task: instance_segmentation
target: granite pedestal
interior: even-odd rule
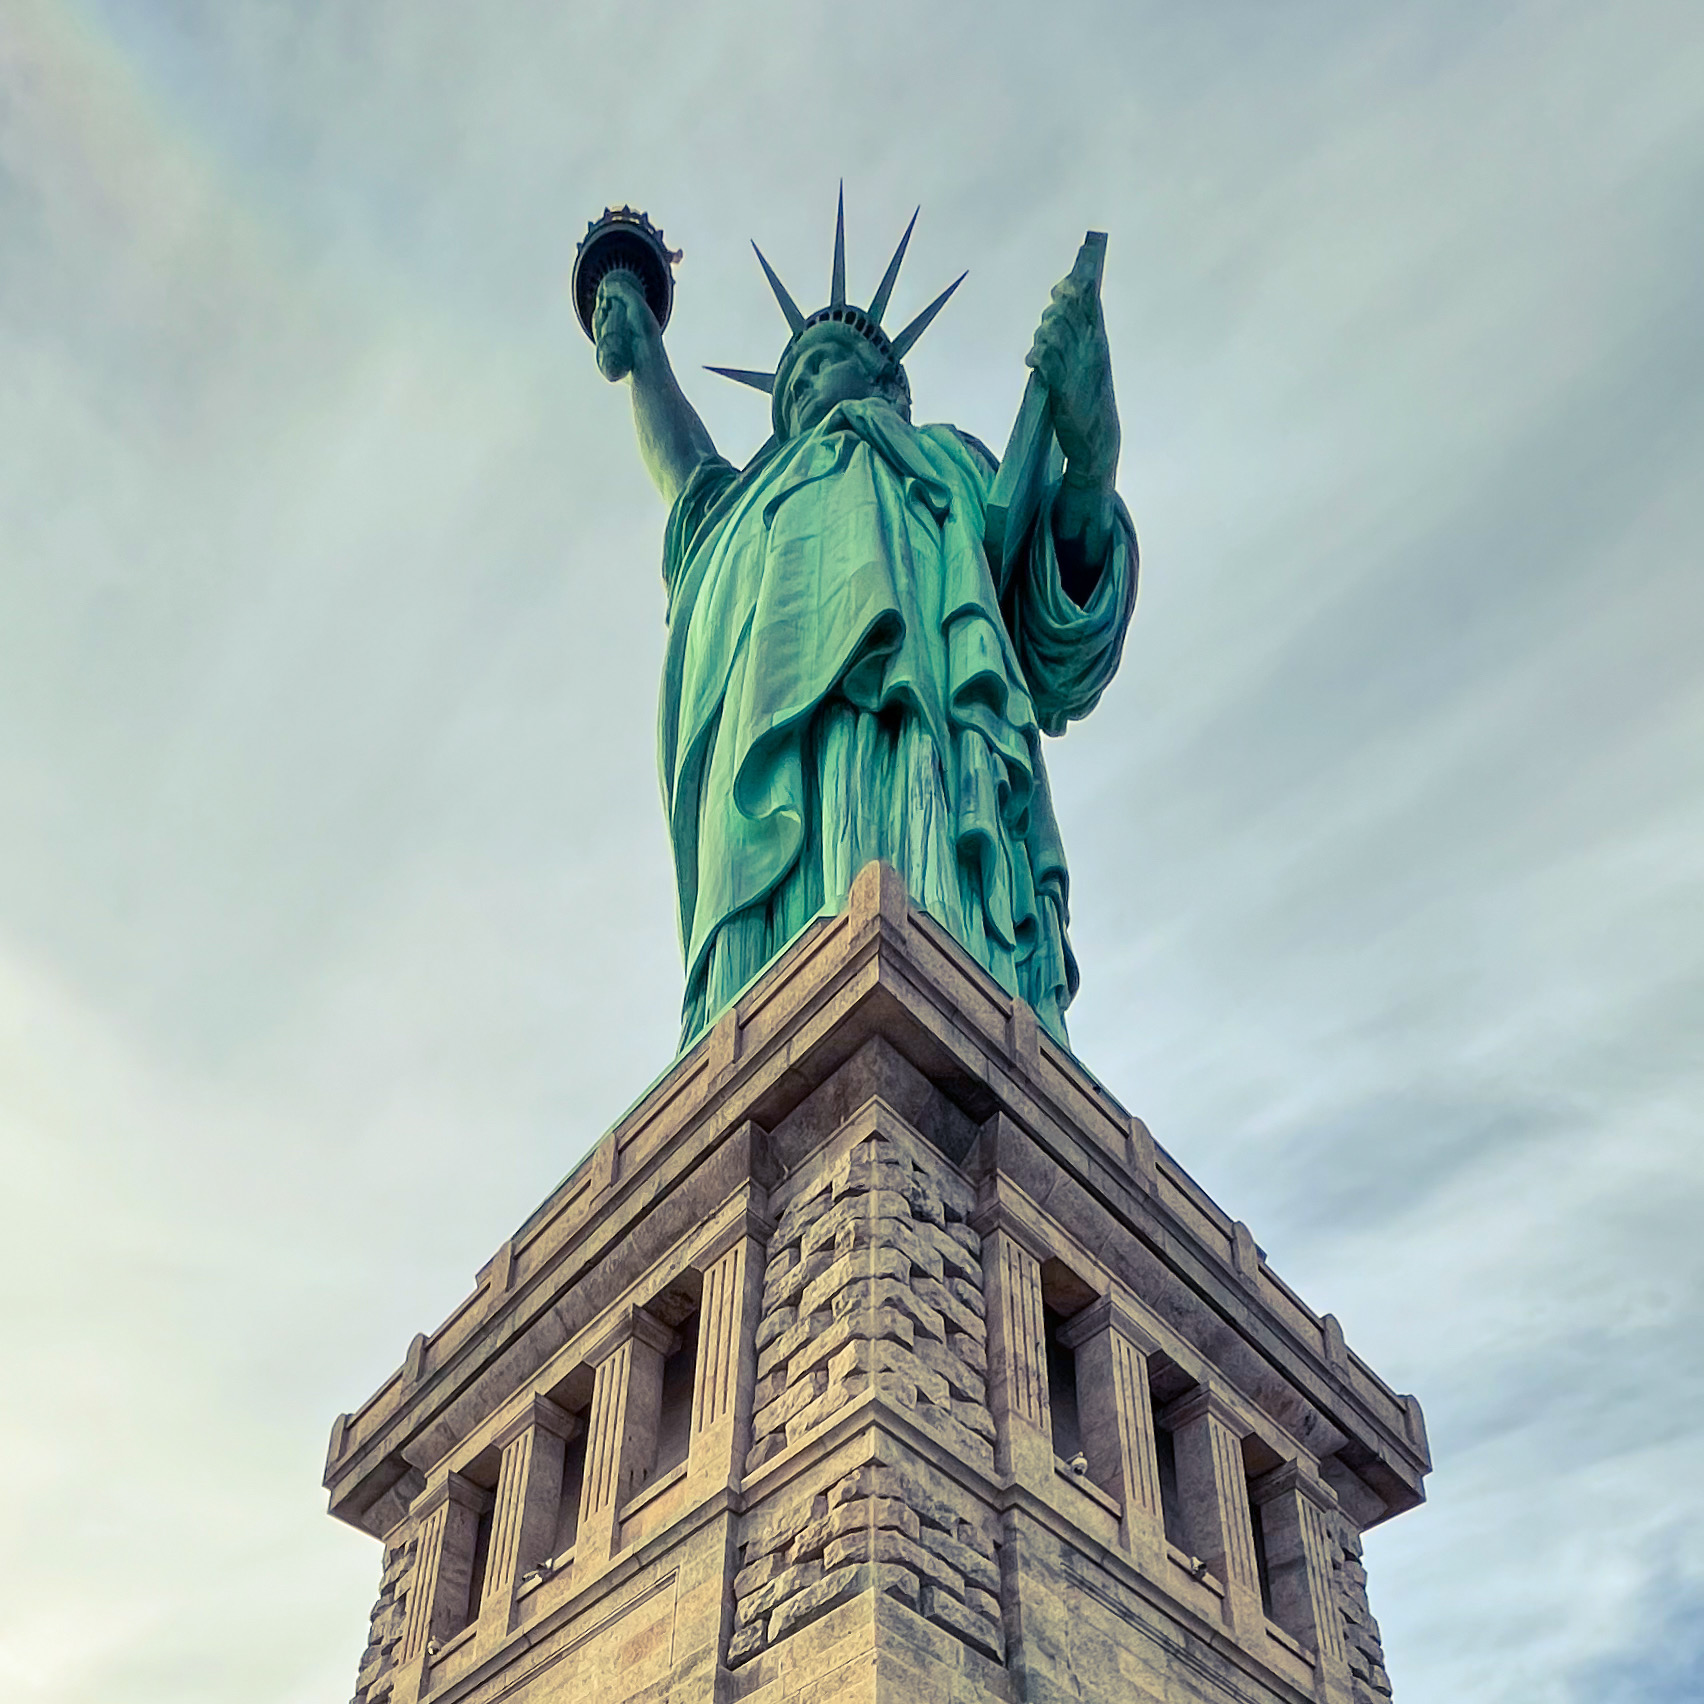
[[[357,1704],[783,1704],[1070,1699],[1375,1704],[1390,1692],[1360,1560],[1360,1533],[1419,1502],[1429,1462],[1420,1404],[1391,1390],[1269,1269],[1246,1226],[1228,1218],[1110,1095],[908,899],[892,870],[870,866],[841,916],[814,924],[653,1087],[480,1270],[473,1293],[360,1409],[335,1421],[326,1467],[331,1512],[383,1543],[381,1586],[355,1692]]]

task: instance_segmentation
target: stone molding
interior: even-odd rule
[[[524,1432],[535,1427],[567,1441],[572,1440],[585,1426],[582,1418],[565,1410],[552,1400],[536,1393],[526,1401],[525,1406],[491,1439],[491,1446],[500,1452]]]
[[[491,1506],[492,1494],[452,1471],[422,1492],[411,1506],[410,1513],[415,1520],[423,1520],[447,1503],[481,1513]]]
[[[1339,1511],[1339,1501],[1335,1492],[1310,1464],[1297,1459],[1289,1461],[1250,1481],[1249,1492],[1251,1502],[1262,1504],[1292,1492],[1306,1499],[1322,1512],[1335,1517]]]
[[[1173,1401],[1159,1415],[1160,1422],[1174,1432],[1189,1427],[1205,1417],[1215,1420],[1236,1433],[1239,1439],[1247,1435],[1250,1429],[1238,1408],[1231,1402],[1216,1381],[1207,1380]]]
[[[1165,1345],[1137,1302],[1115,1291],[1109,1291],[1070,1318],[1059,1332],[1060,1340],[1065,1346],[1075,1349],[1102,1331],[1110,1330],[1122,1337],[1145,1356],[1163,1352]]]
[[[629,1304],[618,1311],[606,1328],[585,1351],[584,1360],[595,1369],[625,1344],[636,1340],[666,1357],[680,1347],[680,1336],[639,1305]]]

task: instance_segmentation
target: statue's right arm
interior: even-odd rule
[[[593,321],[599,370],[611,381],[629,380],[640,452],[654,484],[671,507],[700,465],[717,453],[706,428],[678,385],[664,347],[662,333],[637,283],[624,272],[608,274],[600,284]]]

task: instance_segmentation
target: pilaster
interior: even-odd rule
[[[641,1485],[655,1458],[663,1363],[678,1342],[677,1335],[639,1307],[626,1308],[590,1355],[594,1375],[583,1499],[576,1546],[576,1560],[596,1571],[614,1555],[621,1506]]]
[[[422,1691],[435,1647],[465,1627],[469,1618],[473,1566],[480,1515],[491,1507],[491,1496],[453,1471],[419,1497],[413,1511],[419,1522],[418,1550],[405,1627],[398,1658],[400,1672],[393,1696],[396,1704],[412,1704]]]
[[[1074,1317],[1060,1336],[1075,1353],[1081,1427],[1091,1478],[1123,1504],[1120,1537],[1123,1547],[1157,1571],[1164,1557],[1165,1536],[1147,1362],[1156,1342],[1144,1324],[1120,1298],[1109,1294]]]
[[[1351,1692],[1351,1680],[1340,1615],[1332,1590],[1332,1526],[1337,1518],[1337,1496],[1309,1466],[1294,1460],[1260,1477],[1249,1488],[1261,1511],[1274,1620],[1316,1656],[1319,1697],[1331,1704],[1346,1704]]]
[[[1243,1457],[1241,1421],[1216,1388],[1206,1384],[1175,1401],[1161,1417],[1173,1433],[1180,1497],[1193,1551],[1225,1589],[1224,1614],[1236,1632],[1248,1638],[1263,1637],[1265,1623]]]
[[[982,1258],[984,1288],[987,1303],[989,1403],[996,1432],[996,1463],[1000,1470],[1038,1486],[1050,1487],[1053,1474],[1053,1443],[1047,1379],[1045,1327],[1039,1258],[995,1212],[972,1220],[983,1239]]]
[[[762,1296],[766,1254],[760,1232],[774,1227],[759,1226],[754,1215],[742,1215],[725,1249],[712,1252],[704,1267],[688,1470],[697,1495],[736,1481],[748,1447],[756,1362],[755,1337]]]
[[[477,1639],[482,1651],[500,1643],[510,1629],[517,1581],[547,1555],[560,1506],[565,1445],[582,1423],[545,1397],[535,1395],[496,1439],[500,1461]]]

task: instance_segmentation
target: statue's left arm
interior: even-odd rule
[[[1048,491],[1028,535],[1016,542],[1002,601],[1006,617],[1042,730],[1057,736],[1069,722],[1089,713],[1117,669],[1136,596],[1137,543],[1129,515],[1114,489],[1120,442],[1107,339],[1095,285],[1071,277],[1055,288],[1027,361],[1046,386],[1053,429],[1066,459],[1062,479]]]
[[[1053,427],[1065,459],[1064,477],[1052,508],[1052,531],[1065,590],[1076,605],[1086,605],[1100,580],[1116,528],[1114,488],[1121,438],[1112,380],[1110,353],[1098,291],[1092,283],[1072,275],[1055,287],[1026,361],[1047,386]]]

